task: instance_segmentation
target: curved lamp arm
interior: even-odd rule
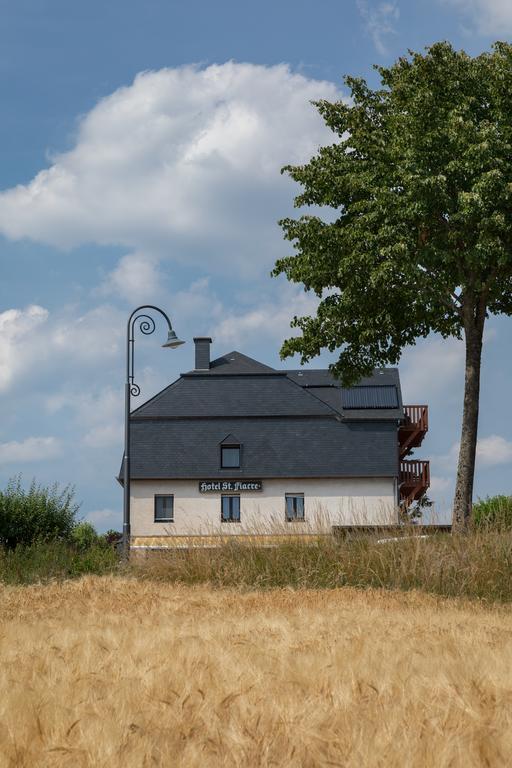
[[[150,335],[155,331],[156,325],[152,316],[145,313],[144,310],[151,310],[158,313],[164,318],[167,323],[168,329],[168,336],[167,341],[162,347],[174,348],[184,343],[176,335],[169,317],[163,310],[156,306],[152,305],[141,305],[132,312],[128,320],[127,327],[127,370],[126,379],[130,389],[130,395],[136,397],[140,395],[140,386],[134,382],[134,352],[135,332],[136,324],[143,335]]]

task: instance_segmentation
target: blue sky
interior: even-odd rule
[[[121,459],[125,320],[132,308],[142,302],[157,303],[169,312],[181,337],[212,334],[214,356],[235,349],[279,367],[278,351],[292,315],[311,311],[315,300],[284,281],[268,278],[275,259],[290,252],[275,222],[291,212],[295,186],[278,172],[284,163],[304,161],[332,137],[310,104],[311,98],[344,98],[343,74],[361,75],[376,83],[372,63],[388,64],[409,48],[416,50],[443,38],[474,55],[512,34],[512,4],[505,0],[418,0],[407,2],[269,0],[241,1],[106,0],[72,4],[65,0],[0,0],[0,73],[3,105],[0,137],[0,485],[13,475],[74,484],[83,514],[101,529],[121,526],[121,489],[114,480]],[[431,430],[418,457],[432,458],[433,493],[440,515],[450,503],[460,425],[463,355],[460,343],[431,338],[404,352],[401,368],[405,401],[430,404]],[[484,358],[476,495],[511,491],[512,431],[508,395],[512,373],[510,342],[511,320],[494,318],[489,321]],[[145,398],[194,365],[192,342],[175,351],[160,350],[157,334],[137,342],[137,375]],[[315,365],[330,362],[326,354]]]

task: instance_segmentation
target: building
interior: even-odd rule
[[[276,370],[236,351],[210,361],[211,338],[199,337],[195,342],[195,367],[131,413],[131,510],[132,548],[208,545],[219,535],[256,536],[267,542],[282,534],[316,535],[340,526],[397,524],[399,505],[408,506],[429,488],[429,463],[404,458],[421,443],[428,428],[426,406],[403,406],[398,369],[380,369],[347,390],[326,370]]]

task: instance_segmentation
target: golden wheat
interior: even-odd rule
[[[145,766],[230,766],[343,767],[503,766],[512,764],[512,617],[508,608],[493,608],[420,595],[350,589],[249,592],[180,586],[117,577],[88,577],[74,582],[28,587],[0,587],[1,664],[0,677],[0,765],[15,768],[32,766],[130,768]]]

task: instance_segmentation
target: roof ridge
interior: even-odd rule
[[[287,380],[302,391],[312,397],[318,402],[334,413],[340,421],[342,415],[340,411],[337,410],[326,402],[311,392],[308,388],[303,386],[297,382],[287,376]]]
[[[273,368],[262,362],[250,356],[240,352],[237,350],[233,350],[218,357],[211,361],[210,365],[210,369],[217,362],[225,359],[229,359],[230,355],[235,355],[248,361],[255,364],[258,368],[262,368],[266,369],[269,373],[273,372],[277,372],[277,369]]]
[[[130,412],[130,418],[134,415],[154,401],[158,400],[162,396],[170,389],[181,382],[181,374],[180,377],[164,387],[163,389],[156,393],[151,397],[139,406],[134,410]]]

